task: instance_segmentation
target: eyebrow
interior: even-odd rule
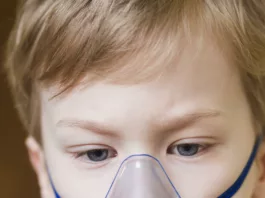
[[[214,110],[206,110],[199,112],[187,113],[184,115],[172,115],[167,118],[162,118],[153,123],[156,129],[165,131],[176,130],[182,129],[192,125],[199,121],[203,119],[209,118],[213,118],[218,117],[223,114],[220,112],[222,111]]]
[[[117,130],[111,128],[111,126],[109,126],[104,123],[99,122],[90,120],[86,120],[70,119],[64,119],[59,121],[58,121],[56,125],[58,127],[68,127],[84,129],[84,130],[88,131],[104,136],[108,136],[112,137],[114,136],[118,136],[117,131]]]
[[[209,118],[218,117],[222,113],[219,111],[209,110],[209,111],[190,113],[183,115],[175,116],[177,115],[166,118],[157,120],[152,123],[153,126],[156,130],[163,131],[178,130],[189,126],[202,119]],[[58,121],[56,125],[58,127],[68,127],[84,129],[84,130],[104,136],[115,137],[119,136],[118,132],[111,126],[104,123],[99,122],[90,120],[67,119],[66,119],[61,119],[63,120]]]

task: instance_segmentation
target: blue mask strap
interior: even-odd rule
[[[231,187],[228,189],[221,195],[217,198],[230,198],[235,195],[242,185],[245,179],[248,174],[253,163],[257,154],[258,149],[263,139],[263,136],[259,136],[256,141],[251,154],[248,161],[241,174]]]
[[[49,171],[48,170],[49,179],[52,187],[53,193],[54,191],[55,198],[61,198],[57,192],[52,181]]]

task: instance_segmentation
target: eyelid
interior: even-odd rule
[[[69,146],[65,148],[68,150],[70,150],[74,152],[74,151],[78,151],[82,150],[85,151],[89,150],[102,149],[111,149],[111,147],[103,144],[78,144],[80,145]]]
[[[193,143],[182,143],[178,144],[174,144],[169,146],[168,149],[168,150],[172,148],[175,148],[179,146],[189,145],[193,145],[194,146],[195,145],[201,147],[207,147],[208,145],[209,144],[205,144]]]
[[[206,154],[208,153],[213,145],[209,145],[207,146],[203,146],[203,149],[202,146],[200,150],[200,147],[198,151],[196,154],[192,155],[188,156],[190,155],[184,156],[186,155],[181,155],[181,154],[175,151],[176,152],[173,152],[167,151],[168,156],[171,156],[173,160],[174,159],[178,161],[181,160],[179,161],[183,161],[189,163],[191,163],[195,161],[193,160],[198,160]],[[199,145],[198,143],[197,145]],[[177,146],[176,144],[175,146]],[[177,149],[176,147],[175,149]]]
[[[175,144],[176,143],[187,143],[189,144],[194,143],[201,144],[206,143],[206,142],[210,144],[216,142],[217,140],[217,138],[216,137],[208,136],[198,136],[194,137],[187,137],[179,139],[176,141],[174,141],[171,145]]]
[[[183,156],[179,154],[175,154],[176,152],[172,153],[174,154],[169,154],[181,160],[194,160],[199,157],[203,156],[203,155],[208,153],[212,147],[214,147],[218,144],[219,144],[217,139],[213,137],[203,136],[201,137],[196,137],[181,139],[172,143],[168,148],[167,153],[169,153],[168,151],[174,147],[176,147],[180,145],[190,144],[191,145],[199,145],[200,147],[198,153],[192,156]]]
[[[96,147],[98,148],[86,149],[85,151],[79,152],[75,152],[74,151],[73,156],[75,160],[79,160],[85,163],[96,166],[99,165],[103,165],[109,162],[111,158],[113,158],[117,156],[117,152],[115,150],[108,147],[109,148]],[[108,158],[105,160],[97,162],[92,161],[87,158],[88,159],[84,159],[86,154],[88,153],[86,152],[92,151],[94,150],[107,150],[109,151],[108,155]],[[109,157],[110,155],[109,153],[111,153],[112,151],[112,155],[113,156]]]

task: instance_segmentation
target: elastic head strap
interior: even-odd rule
[[[238,178],[230,188],[226,190],[223,194],[218,197],[219,198],[230,198],[236,194],[237,192],[241,187],[249,172],[257,154],[258,149],[260,145],[263,140],[263,136],[259,136],[256,141],[251,154],[246,165]]]
[[[48,168],[47,167],[49,179],[52,187],[53,193],[54,191],[55,198],[61,198],[57,192],[51,178],[50,172]]]

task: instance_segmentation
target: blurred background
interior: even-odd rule
[[[5,43],[14,21],[16,6],[16,0],[10,0],[6,1],[2,0],[0,2],[0,66],[1,70],[0,75],[0,157],[0,198],[39,198],[38,187],[37,181],[34,172],[32,171],[24,144],[26,133],[23,129],[14,110],[11,98],[4,75],[2,71],[3,53]]]

